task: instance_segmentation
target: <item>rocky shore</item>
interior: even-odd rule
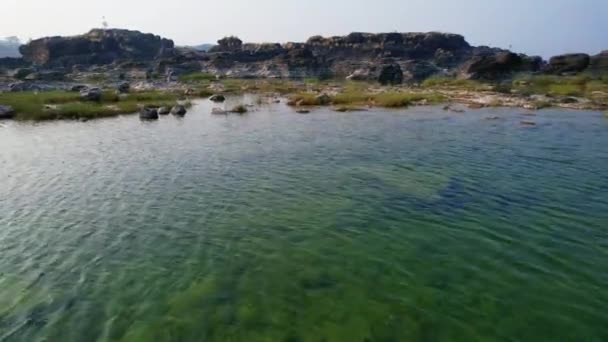
[[[334,37],[315,36],[302,43],[244,43],[236,37],[225,37],[207,52],[199,51],[192,48],[178,47],[169,39],[136,31],[112,29],[95,29],[83,35],[71,37],[51,37],[34,40],[20,47],[21,58],[0,58],[0,93],[60,91],[97,88],[124,94],[129,92],[154,91],[177,93],[190,97],[205,96],[220,92],[276,92],[285,95],[307,92],[330,96],[349,91],[347,83],[362,83],[358,90],[365,94],[392,92],[419,94],[434,93],[449,101],[488,106],[497,105],[537,108],[552,106],[575,108],[606,109],[608,101],[608,51],[592,56],[585,54],[570,54],[552,57],[547,62],[540,57],[514,53],[504,49],[470,45],[462,35],[443,33],[352,33],[346,36]],[[310,80],[315,80],[315,88],[310,90]]]

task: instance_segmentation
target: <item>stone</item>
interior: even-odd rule
[[[331,98],[329,95],[325,94],[321,94],[321,95],[316,96],[315,101],[317,104],[323,106],[331,104],[332,99]],[[300,105],[299,103],[298,106]]]
[[[80,91],[80,96],[81,100],[86,101],[99,101],[101,100],[102,92],[100,88],[86,88]]]
[[[228,113],[226,110],[219,108],[212,108],[212,112],[210,113],[217,115],[224,115]]]
[[[301,114],[306,114],[310,113],[310,110],[304,109],[303,109],[296,110],[296,113]]]
[[[179,116],[184,116],[187,112],[186,108],[182,105],[175,105],[171,110],[171,114]]]
[[[124,94],[124,93],[128,93],[130,90],[130,83],[128,82],[122,82],[118,84],[117,88],[118,92]]]
[[[156,107],[149,107],[147,106],[140,109],[139,117],[143,120],[155,120],[159,119],[158,110]]]
[[[88,88],[86,85],[72,85],[74,86],[70,87],[70,91],[75,92],[79,92]]]
[[[171,110],[172,109],[166,106],[163,106],[158,109],[158,114],[161,115],[166,115],[170,114]]]
[[[566,55],[561,55],[550,58],[548,65],[544,68],[544,72],[552,74],[577,73],[584,71],[589,65],[591,60],[590,56],[586,54],[564,54]]]
[[[19,82],[15,83],[9,84],[9,91],[13,92],[34,91],[40,91],[41,87],[35,84],[28,82]]]
[[[225,101],[225,96],[218,94],[214,95],[212,95],[209,99],[213,102],[215,102],[220,103]]]
[[[15,113],[14,109],[10,106],[4,105],[0,105],[0,119],[10,119],[14,118],[15,114]]]
[[[391,64],[382,66],[378,80],[382,85],[397,85],[403,83],[403,72],[401,68],[398,64]]]

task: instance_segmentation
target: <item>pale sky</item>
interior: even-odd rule
[[[71,35],[85,32],[94,27],[101,27],[103,15],[112,27],[134,29],[157,34],[172,39],[179,45],[214,43],[223,36],[236,35],[247,42],[272,42],[303,41],[313,35],[343,35],[353,31],[368,32],[411,32],[441,31],[463,34],[472,45],[487,45],[505,48],[511,46],[514,51],[547,56],[569,52],[585,52],[593,54],[608,49],[608,0],[376,0],[372,1],[352,0],[110,0],[93,1],[72,0],[0,0],[0,37],[16,35],[24,40],[52,35]]]

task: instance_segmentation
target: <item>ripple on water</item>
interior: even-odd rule
[[[600,113],[552,110],[538,112],[534,129],[521,128],[519,110],[487,109],[449,117],[437,107],[338,114],[320,109],[305,117],[280,105],[269,106],[244,116],[211,116],[211,104],[203,100],[181,121],[169,116],[149,125],[129,116],[89,122],[11,123],[0,129],[0,154],[0,341],[155,341],[246,340],[363,341],[392,340],[608,340],[607,292],[608,234],[604,228],[608,219],[608,148],[608,123]]]

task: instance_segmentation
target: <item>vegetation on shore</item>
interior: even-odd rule
[[[311,92],[305,93],[300,93],[290,96],[288,104],[294,106],[313,106],[334,105],[344,107],[362,105],[385,107],[390,108],[406,107],[414,104],[437,104],[448,100],[445,96],[435,92],[418,92],[396,91],[373,93],[362,91],[354,91],[350,91],[340,92],[334,95],[320,95]]]
[[[11,106],[15,111],[17,120],[33,120],[76,119],[91,119],[134,113],[143,105],[154,106],[174,106],[181,97],[177,94],[172,92],[150,91],[119,95],[112,91],[103,92],[100,101],[82,101],[78,92],[58,91],[49,91],[47,92],[22,92],[0,93],[0,103]]]
[[[521,106],[539,109],[554,106],[582,102],[578,108],[608,109],[608,76],[579,74],[574,76],[520,75],[511,80],[492,82],[444,77],[430,77],[418,85],[380,86],[376,82],[317,79],[288,80],[284,79],[219,79],[214,75],[203,73],[180,75],[177,87],[119,95],[113,90],[104,91],[99,102],[83,101],[78,92],[61,91],[0,93],[0,104],[10,106],[15,110],[17,120],[90,119],[133,113],[143,106],[172,106],[187,96],[203,98],[216,94],[233,94],[252,93],[265,94],[275,99],[280,96],[287,97],[290,106],[333,106],[340,111],[352,111],[367,106],[397,108],[421,104],[434,104],[453,101],[485,106]],[[247,107],[241,107],[238,112],[247,112]]]

